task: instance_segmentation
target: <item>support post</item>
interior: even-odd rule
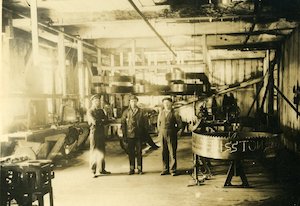
[[[203,58],[203,62],[208,66],[206,67],[204,72],[207,74],[209,74],[209,79],[212,80],[212,65],[208,50],[207,45],[207,36],[204,34],[202,37],[202,46]]]
[[[270,52],[271,51],[267,50],[265,56],[263,64],[263,74],[264,76],[267,75],[268,72],[270,72],[269,67],[270,69]],[[265,78],[262,85],[267,86],[262,88],[262,94],[266,95],[266,93],[268,90],[268,85],[269,79],[267,78]],[[267,107],[264,103],[265,100],[263,100],[263,104],[261,104],[261,108],[263,112],[267,112]],[[264,98],[265,97],[261,98],[264,99]]]
[[[134,40],[132,40],[131,51],[131,64],[132,68],[131,66],[129,73],[131,75],[135,75],[136,71],[135,72],[136,58],[135,60],[136,52],[136,41]]]
[[[0,21],[1,19],[0,24],[0,32],[1,30],[0,35],[0,70],[1,68],[0,73],[1,75],[2,73],[1,77],[2,77],[3,73],[3,71],[2,71],[4,64],[3,66],[2,57],[3,39],[3,33],[2,29],[3,23],[2,25],[3,19],[3,15],[2,10],[3,0],[0,0]],[[2,85],[4,81],[3,80],[3,79],[1,78],[1,79]],[[2,86],[1,84],[1,88],[3,88]]]
[[[250,187],[246,176],[244,170],[243,165],[241,160],[232,160],[231,163],[227,173],[227,177],[225,183],[224,182],[224,187]],[[242,185],[232,185],[231,181],[233,177],[234,176],[238,176],[240,177],[242,181]]]
[[[83,62],[83,44],[81,40],[78,40],[77,45],[77,55],[78,63],[77,61],[78,66],[78,70],[79,84],[79,94],[81,102],[84,104],[83,106],[85,107],[86,103],[85,105],[85,74]]]
[[[267,110],[268,116],[268,122],[269,128],[273,128],[274,124],[274,72],[275,62],[278,60],[274,59],[273,62],[274,63],[268,66],[270,66],[269,71],[269,76],[268,80],[269,86],[267,89],[268,89],[268,112]],[[277,55],[275,55],[275,57],[276,59]]]
[[[30,3],[31,22],[31,29],[32,45],[33,63],[34,67],[38,66],[39,60],[39,47],[38,34],[38,30],[37,13],[37,0],[31,0]]]
[[[101,49],[99,48],[97,48],[97,67],[98,75],[102,75],[102,56]]]
[[[122,67],[124,64],[124,56],[123,52],[120,52],[120,66]]]
[[[67,89],[66,72],[66,65],[65,60],[66,62],[65,55],[65,51],[64,38],[64,34],[61,32],[59,32],[58,37],[58,45],[57,43],[58,49],[58,63],[59,71],[61,76],[62,84],[62,92],[63,96],[66,96],[67,94]]]
[[[110,57],[110,61],[111,71],[114,76],[115,70],[114,66],[115,66],[114,54],[111,54]]]

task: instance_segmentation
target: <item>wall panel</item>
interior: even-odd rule
[[[257,75],[262,71],[263,59],[234,59],[230,60],[213,60],[212,62],[212,66],[213,72],[212,70],[213,79],[212,83],[218,85],[228,85],[232,84],[246,80],[256,76]]]
[[[283,56],[282,54],[281,65],[279,72],[279,88],[281,91],[292,104],[297,107],[293,101],[295,94],[293,91],[293,87],[300,83],[300,41],[299,43],[300,35],[300,30],[298,27],[292,34],[285,42],[282,46]],[[278,107],[280,112],[279,117],[281,128],[283,131],[283,144],[290,150],[295,152],[299,154],[300,152],[300,143],[299,145],[300,137],[300,118],[288,103],[279,95]],[[300,110],[298,105],[298,111]]]

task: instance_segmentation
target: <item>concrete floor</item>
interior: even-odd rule
[[[160,176],[161,168],[161,149],[153,151],[145,151],[143,162],[145,175],[127,175],[129,168],[128,157],[119,146],[118,141],[108,141],[107,146],[106,170],[113,172],[110,175],[93,178],[91,173],[88,169],[88,147],[68,160],[62,160],[57,166],[55,170],[55,178],[53,179],[54,201],[54,206],[92,206],[96,205],[107,206],[118,206],[122,205],[139,206],[158,206],[167,205],[178,206],[187,205],[191,206],[208,205],[280,205],[277,200],[284,194],[283,187],[271,181],[270,176],[267,171],[256,162],[252,161],[246,161],[246,170],[249,183],[254,188],[224,188],[223,185],[226,177],[226,173],[228,166],[228,162],[220,161],[212,161],[212,169],[213,175],[212,179],[206,181],[200,186],[187,186],[194,183],[188,172],[192,168],[191,137],[183,137],[179,140],[178,157],[178,168],[182,174],[178,176]],[[48,197],[46,196],[45,201],[48,206]],[[234,181],[240,181],[237,177]]]

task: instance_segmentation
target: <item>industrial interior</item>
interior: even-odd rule
[[[180,205],[291,206],[300,205],[300,170],[299,166],[300,142],[300,0],[79,0],[1,0],[1,38],[0,53],[1,63],[0,118],[1,206],[12,205],[88,206],[97,205],[113,206],[118,205],[143,206]],[[165,146],[162,130],[159,126],[164,111],[176,114],[176,144],[177,166],[171,174],[163,169],[163,161],[172,162],[174,157],[165,158],[164,151],[172,151]],[[141,149],[131,150],[130,142],[124,129],[129,117],[125,116],[132,106],[130,102],[135,102],[142,115],[136,126],[146,128],[138,138]],[[103,139],[105,163],[99,175],[95,175],[96,167],[89,168],[93,137]],[[98,108],[106,119],[102,126],[102,134],[97,136],[88,119],[94,100],[100,102]],[[128,159],[132,155],[138,155],[141,150],[143,168],[136,170]],[[171,105],[171,110],[166,109],[165,102]]]

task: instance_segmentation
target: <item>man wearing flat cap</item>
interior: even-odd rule
[[[129,107],[126,109],[124,111],[121,118],[121,124],[123,135],[124,140],[129,143],[128,144],[128,150],[129,162],[130,166],[129,175],[133,175],[135,172],[135,159],[137,159],[137,166],[138,172],[139,174],[143,174],[142,161],[142,140],[147,128],[146,126],[147,124],[146,118],[142,109],[137,106],[138,98],[134,95],[130,95],[129,98]]]
[[[162,155],[163,169],[161,173],[161,175],[166,175],[170,174],[170,170],[173,177],[177,174],[177,160],[176,156],[177,146],[177,134],[182,127],[182,122],[180,117],[178,113],[173,110],[172,105],[172,99],[168,97],[167,97],[162,100],[163,106],[163,108],[159,114],[157,124],[159,136],[161,139],[162,151]]]
[[[104,126],[108,123],[108,119],[104,112],[100,107],[100,100],[101,96],[98,94],[94,94],[90,99],[91,103],[91,107],[90,108],[87,112],[87,117],[88,123],[90,127],[90,132],[89,136],[90,142],[90,167],[93,173],[94,177],[96,177],[100,174],[110,174],[110,172],[106,171],[105,168],[105,139]]]

